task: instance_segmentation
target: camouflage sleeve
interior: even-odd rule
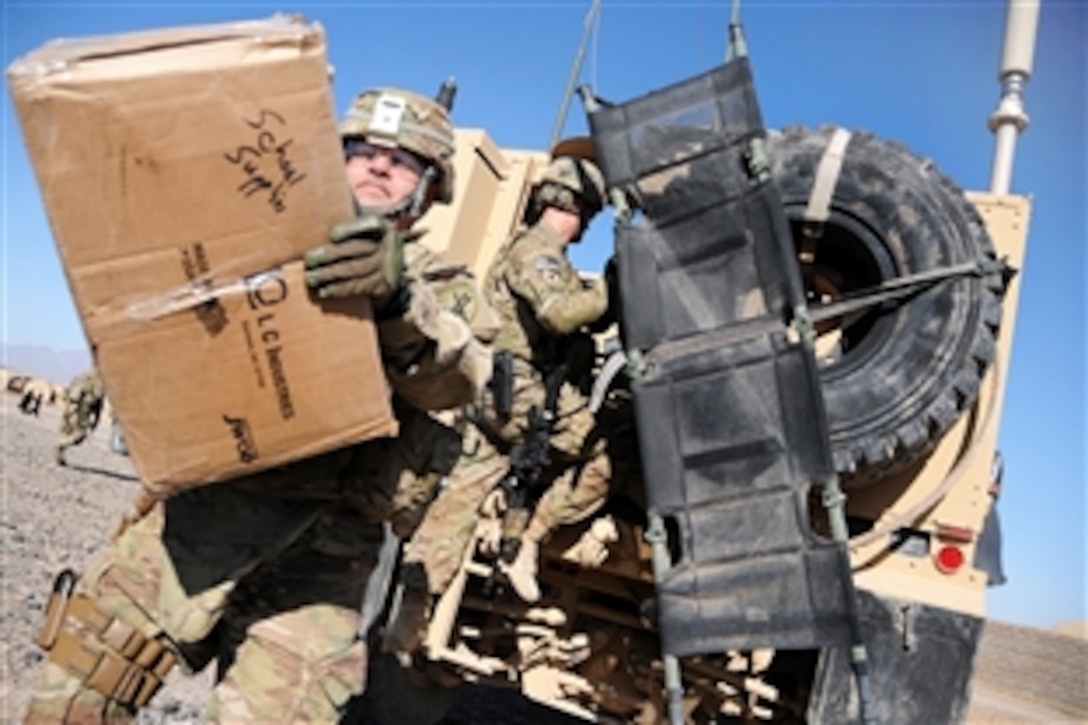
[[[383,321],[379,325],[379,338],[388,379],[394,390],[409,404],[423,410],[439,410],[465,404],[475,399],[489,380],[492,365],[490,349],[475,337],[468,323],[452,311],[443,308],[428,285],[416,279],[410,283],[410,300],[407,310],[401,317]]]
[[[607,291],[603,284],[584,282],[561,252],[545,246],[517,245],[511,256],[506,282],[512,292],[527,302],[546,331],[552,334],[562,336],[568,335],[600,318],[607,309]]]

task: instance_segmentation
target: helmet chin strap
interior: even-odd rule
[[[434,165],[428,165],[424,170],[421,176],[420,180],[412,194],[406,200],[410,205],[408,211],[413,219],[417,219],[424,213],[425,207],[428,201],[429,192],[431,185],[434,181],[436,174]]]
[[[436,174],[434,166],[428,166],[423,172],[420,179],[412,193],[402,201],[390,208],[382,208],[364,207],[356,201],[355,206],[358,216],[370,214],[384,217],[393,221],[408,219],[414,222],[422,215],[428,196],[428,192]]]

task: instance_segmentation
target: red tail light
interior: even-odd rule
[[[934,562],[938,570],[945,574],[953,574],[964,564],[965,560],[964,554],[958,546],[947,544],[940,547],[934,557]]]

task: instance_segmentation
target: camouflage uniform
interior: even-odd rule
[[[401,579],[411,594],[425,599],[425,594],[441,595],[462,563],[466,547],[472,539],[480,516],[479,509],[484,499],[499,483],[508,470],[508,460],[476,428],[462,419],[460,427],[463,431],[462,455],[432,504],[426,509],[422,521],[405,546]],[[407,630],[394,636],[403,639],[394,645],[398,649],[409,650],[413,648],[421,621],[405,621],[402,626]]]
[[[65,390],[56,453],[57,464],[65,465],[64,454],[65,450],[82,442],[97,426],[103,406],[105,393],[103,383],[97,371],[92,369],[76,376]]]
[[[142,500],[137,513],[122,523],[104,559],[80,579],[56,644],[52,649],[27,717],[29,722],[131,720],[133,709],[147,702],[176,655],[188,671],[198,671],[218,657],[218,682],[207,712],[209,722],[324,722],[337,720],[350,698],[364,691],[368,648],[359,637],[360,606],[381,547],[385,522],[406,535],[421,516],[441,476],[453,466],[461,448],[457,433],[426,411],[463,403],[478,394],[491,370],[490,353],[459,316],[442,307],[435,295],[462,275],[454,269],[440,278],[411,262],[406,276],[408,294],[394,295],[406,305],[397,314],[379,308],[379,338],[401,431],[396,438],[379,439],[242,478],[181,492],[163,501]],[[448,156],[427,155],[440,168],[436,198],[450,198]],[[409,109],[435,112],[433,101],[391,90],[408,99]],[[135,677],[105,677],[109,664],[132,672]],[[104,696],[95,682],[113,681],[115,697]],[[73,641],[84,651],[78,658],[67,655]],[[52,660],[59,649],[68,661],[66,668]],[[452,154],[452,132],[445,148]],[[364,93],[352,111],[368,99]]]
[[[474,420],[480,428],[405,551],[405,563],[423,568],[431,594],[441,593],[460,564],[476,524],[481,503],[509,471],[509,451],[526,440],[531,409],[543,410],[545,395],[544,371],[563,362],[567,373],[558,392],[557,417],[549,439],[552,463],[542,479],[553,481],[537,503],[522,542],[526,557],[535,557],[536,544],[558,526],[583,520],[604,505],[611,480],[611,462],[594,416],[586,407],[595,353],[593,338],[583,328],[602,319],[609,305],[604,281],[585,282],[567,259],[563,241],[549,225],[538,220],[545,206],[555,206],[581,215],[582,229],[601,207],[603,184],[595,167],[573,158],[555,159],[534,193],[527,216],[535,224],[518,232],[499,251],[487,274],[483,292],[502,320],[494,349],[511,351],[513,358],[512,406],[509,415],[497,416],[492,391],[485,392]],[[512,581],[523,597],[533,599],[532,590]],[[596,194],[588,203],[580,197]],[[585,179],[586,169],[597,178]]]

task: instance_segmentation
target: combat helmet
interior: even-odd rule
[[[395,88],[376,88],[365,91],[356,97],[339,125],[341,138],[361,138],[372,144],[389,147],[398,146],[416,154],[431,163],[413,199],[417,214],[425,198],[429,186],[433,184],[436,191],[435,202],[448,204],[453,200],[454,172],[452,161],[454,150],[454,134],[447,110],[443,105],[431,99],[413,92]]]
[[[563,140],[553,148],[549,165],[533,188],[531,203],[526,215],[528,223],[534,223],[546,207],[551,206],[582,215],[583,225],[604,208],[606,189],[603,174],[596,165],[591,142],[586,137]]]

